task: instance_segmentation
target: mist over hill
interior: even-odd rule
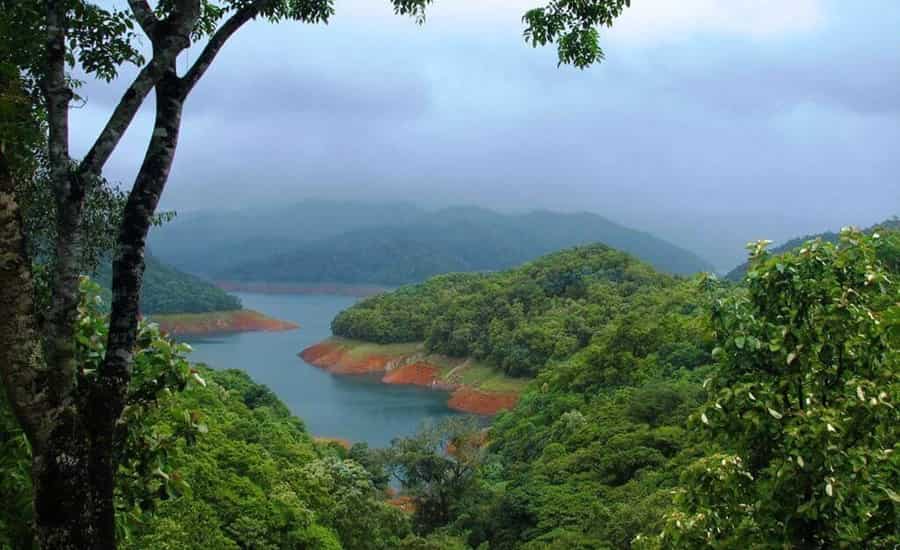
[[[405,203],[371,204],[321,201],[306,201],[289,207],[233,213],[215,212],[193,214],[157,230],[151,242],[155,254],[180,268],[220,280],[241,281],[370,283],[393,285],[420,281],[435,274],[463,271],[490,271],[507,268],[562,248],[597,242],[626,251],[666,272],[685,275],[714,269],[710,263],[696,254],[653,235],[619,225],[596,214],[535,211],[522,214],[506,214],[475,207],[453,207],[430,212]]]
[[[426,212],[413,205],[400,202],[386,203],[371,203],[309,199],[302,202],[248,209],[223,210],[207,210],[180,214],[171,222],[153,229],[150,234],[150,247],[159,258],[188,272],[208,276],[222,271],[238,262],[265,258],[304,243],[334,236],[350,230],[392,222],[405,223],[420,219]]]

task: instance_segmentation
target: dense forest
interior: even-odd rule
[[[489,361],[513,376],[533,376],[554,360],[566,358],[586,346],[600,329],[613,323],[625,315],[635,315],[640,303],[658,303],[664,295],[674,296],[686,284],[673,276],[661,274],[629,255],[602,245],[590,245],[552,254],[513,270],[492,274],[452,274],[436,277],[424,283],[367,299],[337,316],[331,325],[335,335],[383,343],[425,341],[428,351],[454,356],[469,356]]]
[[[752,269],[740,287],[706,277],[684,281],[660,274],[626,255],[599,245],[563,251],[502,274],[448,275],[365,301],[334,319],[337,334],[383,342],[423,340],[435,351],[480,357],[509,372],[537,376],[518,406],[493,422],[486,453],[465,455],[477,474],[439,506],[434,488],[410,484],[422,507],[413,518],[418,533],[449,529],[475,548],[549,548],[854,547],[889,548],[897,543],[900,470],[896,456],[900,415],[894,405],[900,397],[898,284],[900,235],[887,231],[870,236],[848,231],[837,245],[815,240],[788,254],[770,256],[759,242],[751,254]],[[413,438],[394,443],[401,456],[437,446]],[[437,485],[450,482],[438,475]]]
[[[502,214],[467,208],[415,213],[390,204],[371,214],[345,207],[340,217],[319,203],[306,218],[289,208],[263,232],[226,214],[231,229],[217,237],[214,216],[177,237],[178,269],[208,275],[358,282],[418,283],[360,303],[334,320],[334,332],[360,340],[420,343],[428,350],[519,377],[527,387],[512,409],[490,419],[452,418],[378,449],[315,439],[273,392],[237,370],[216,371],[190,361],[191,346],[168,338],[143,312],[237,307],[232,297],[147,257],[147,234],[169,218],[158,212],[186,123],[198,121],[183,108],[231,38],[247,24],[288,22],[322,26],[336,14],[331,0],[131,0],[125,4],[85,0],[0,0],[0,378],[0,547],[15,550],[148,548],[446,550],[836,548],[896,549],[900,542],[900,232],[890,228],[852,229],[772,254],[766,241],[752,242],[744,276],[721,282],[695,254],[589,214]],[[600,40],[631,4],[630,0],[543,1],[521,15],[523,37],[530,46],[556,46],[555,63],[584,69],[606,58]],[[310,43],[330,69],[279,64],[270,75],[286,88],[340,71],[336,41]],[[631,147],[663,143],[640,159],[673,168],[672,159],[706,171],[666,140],[626,131]],[[568,133],[545,153],[564,157],[556,178],[582,167],[605,168],[570,145],[581,136]],[[431,0],[388,0],[387,11],[423,24]],[[712,34],[744,12],[721,12],[724,19],[687,8],[687,20],[712,19],[718,27],[688,29],[692,37]],[[305,143],[330,144],[308,127],[279,144],[319,154]],[[361,118],[346,100],[317,102],[340,135],[336,110]],[[119,173],[107,161],[138,150],[140,165]],[[255,92],[236,106],[254,126],[267,118],[244,108],[262,104]],[[705,141],[691,141],[704,160],[728,161]],[[721,141],[727,118],[698,126]],[[663,76],[649,87],[682,93],[678,81]],[[882,168],[853,155],[843,159],[852,170]],[[792,65],[779,80],[801,81],[807,65]],[[819,53],[794,32],[777,39]],[[721,39],[703,47],[735,61]],[[479,13],[493,37],[504,34],[492,17]],[[234,126],[237,138],[255,139],[251,126]],[[222,105],[193,94],[215,117]],[[770,202],[751,170],[752,192]],[[453,162],[437,140],[429,152]],[[743,112],[762,113],[760,101],[748,101]],[[647,104],[640,87],[620,89]],[[260,51],[250,49],[244,58],[259,64]],[[737,132],[758,138],[753,128],[736,125]],[[767,53],[766,68],[786,59]],[[388,93],[415,107],[415,97]],[[639,128],[642,117],[628,118],[628,128]],[[294,105],[270,101],[283,114]],[[88,276],[99,272],[107,292]],[[436,64],[443,53],[425,47]],[[634,165],[612,151],[616,164]],[[438,40],[459,45],[442,31]],[[151,126],[134,132],[134,120]],[[91,102],[88,116],[75,111]]]
[[[144,314],[199,313],[238,310],[242,308],[240,299],[220,289],[211,283],[193,275],[181,271],[164,263],[152,255],[147,255],[140,298],[140,310]],[[109,262],[101,265],[95,276],[97,281],[107,290],[104,296],[109,297],[108,290],[111,286],[112,270]]]
[[[241,371],[216,371],[187,362],[189,346],[168,340],[151,324],[142,324],[127,410],[121,422],[128,425],[128,437],[116,447],[120,457],[116,498],[118,531],[122,547],[138,549],[338,548],[434,548],[423,539],[412,535],[409,521],[401,512],[385,503],[383,481],[349,458],[346,450],[333,444],[319,444],[268,388],[257,384]],[[29,447],[10,410],[4,394],[0,393],[0,485],[4,497],[0,503],[0,548],[32,548],[29,461]],[[88,377],[102,356],[106,328],[99,288],[85,281],[79,322],[78,351],[84,369],[80,376]]]
[[[298,212],[317,211],[308,220],[279,211],[268,216],[295,220],[296,229],[285,229],[290,224],[284,219],[278,220],[279,229],[262,236],[252,223],[241,224],[244,236],[233,235],[234,230],[217,230],[228,218],[197,214],[159,228],[153,241],[157,254],[177,267],[222,280],[285,282],[306,282],[372,283],[394,285],[417,282],[441,273],[491,271],[509,268],[559,249],[575,245],[599,242],[626,251],[666,272],[684,274],[711,270],[711,266],[693,253],[649,234],[623,227],[597,215],[585,213],[569,214],[539,211],[522,214],[502,214],[481,208],[461,207],[428,212],[405,205],[375,205],[367,215],[348,219],[348,215],[359,211],[361,207],[343,209],[345,204],[315,201],[297,205]],[[309,223],[325,218],[334,211],[333,220],[313,230],[306,230]],[[189,232],[194,235],[218,235],[215,243],[206,243],[201,239],[184,237]],[[276,222],[259,221],[263,229]],[[220,235],[232,235],[230,241],[223,240]]]
[[[272,392],[237,371],[213,371],[186,361],[187,346],[164,339],[152,325],[142,325],[125,416],[129,436],[118,445],[117,527],[123,548],[338,548],[367,549],[562,548],[847,547],[890,548],[897,544],[900,466],[897,462],[900,388],[900,292],[897,282],[900,235],[889,231],[869,235],[845,231],[837,245],[817,240],[785,255],[769,255],[761,242],[753,252],[750,272],[738,287],[703,275],[689,280],[662,274],[628,255],[598,244],[566,250],[503,273],[447,275],[364,301],[335,319],[335,331],[384,342],[421,340],[440,353],[477,356],[513,374],[535,377],[516,408],[497,417],[486,433],[480,424],[453,420],[397,440],[386,450],[315,442]],[[0,408],[4,437],[0,445],[0,477],[5,497],[0,513],[0,542],[15,548],[29,548],[29,447],[4,402]],[[106,324],[96,288],[85,281],[78,341],[82,377],[91,377],[105,344]],[[401,484],[403,497],[391,501],[387,483],[391,476]]]

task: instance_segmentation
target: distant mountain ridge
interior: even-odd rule
[[[384,224],[389,219],[393,223],[403,223],[420,219],[426,211],[407,203],[365,203],[349,201],[307,200],[299,203],[287,204],[265,209],[229,211],[221,210],[181,213],[171,222],[150,230],[150,247],[160,259],[190,273],[209,277],[241,261],[260,260],[300,244],[334,236],[353,229]]]
[[[782,244],[770,249],[770,253],[777,255],[790,251],[799,247],[808,241],[820,238],[824,241],[834,243],[838,241],[839,233],[832,231],[828,231],[820,233],[808,235],[791,239]],[[748,270],[749,264],[745,262],[730,271],[725,276],[726,279],[736,282],[741,281]],[[900,229],[900,218],[895,217],[875,224],[864,231],[868,233],[880,228],[893,229]]]
[[[492,271],[508,268],[562,248],[598,242],[626,251],[664,271],[683,275],[713,270],[711,264],[695,254],[655,236],[619,225],[595,214],[536,211],[520,214],[505,214],[478,207],[453,207],[431,212],[406,204],[372,204],[311,201],[290,207],[280,207],[282,220],[276,212],[191,216],[185,223],[173,222],[152,240],[155,253],[180,268],[218,280],[396,285],[421,281],[439,273],[467,271]]]

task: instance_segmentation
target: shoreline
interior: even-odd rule
[[[381,374],[381,382],[387,384],[411,385],[448,393],[447,407],[462,412],[487,416],[492,416],[514,407],[529,380],[510,378],[492,368],[467,359],[452,358],[426,353],[421,343],[382,345],[340,338],[330,338],[306,348],[298,354],[307,363],[337,375]]]
[[[299,324],[269,317],[257,311],[248,309],[195,313],[169,314],[149,315],[147,319],[159,325],[161,331],[175,337],[197,337],[239,333],[244,332],[276,332],[294,330],[299,328]]]
[[[213,282],[217,287],[228,292],[243,292],[265,294],[336,295],[363,298],[391,291],[392,287],[370,284],[318,283],[291,283],[256,281],[234,281],[221,280]]]

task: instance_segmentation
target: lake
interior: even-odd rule
[[[330,322],[337,313],[353,304],[357,300],[351,297],[324,295],[274,295],[237,293],[246,308],[257,310],[269,316],[298,323],[301,329],[284,332],[254,332],[188,340],[194,349],[190,359],[218,369],[233,368],[245,370],[256,381],[271,388],[294,414],[303,420],[313,435],[348,439],[352,442],[363,441],[374,447],[386,447],[394,437],[414,434],[423,422],[457,414],[446,407],[447,393],[417,387],[380,384],[378,375],[337,376],[308,364],[296,355],[305,348],[330,336]]]

